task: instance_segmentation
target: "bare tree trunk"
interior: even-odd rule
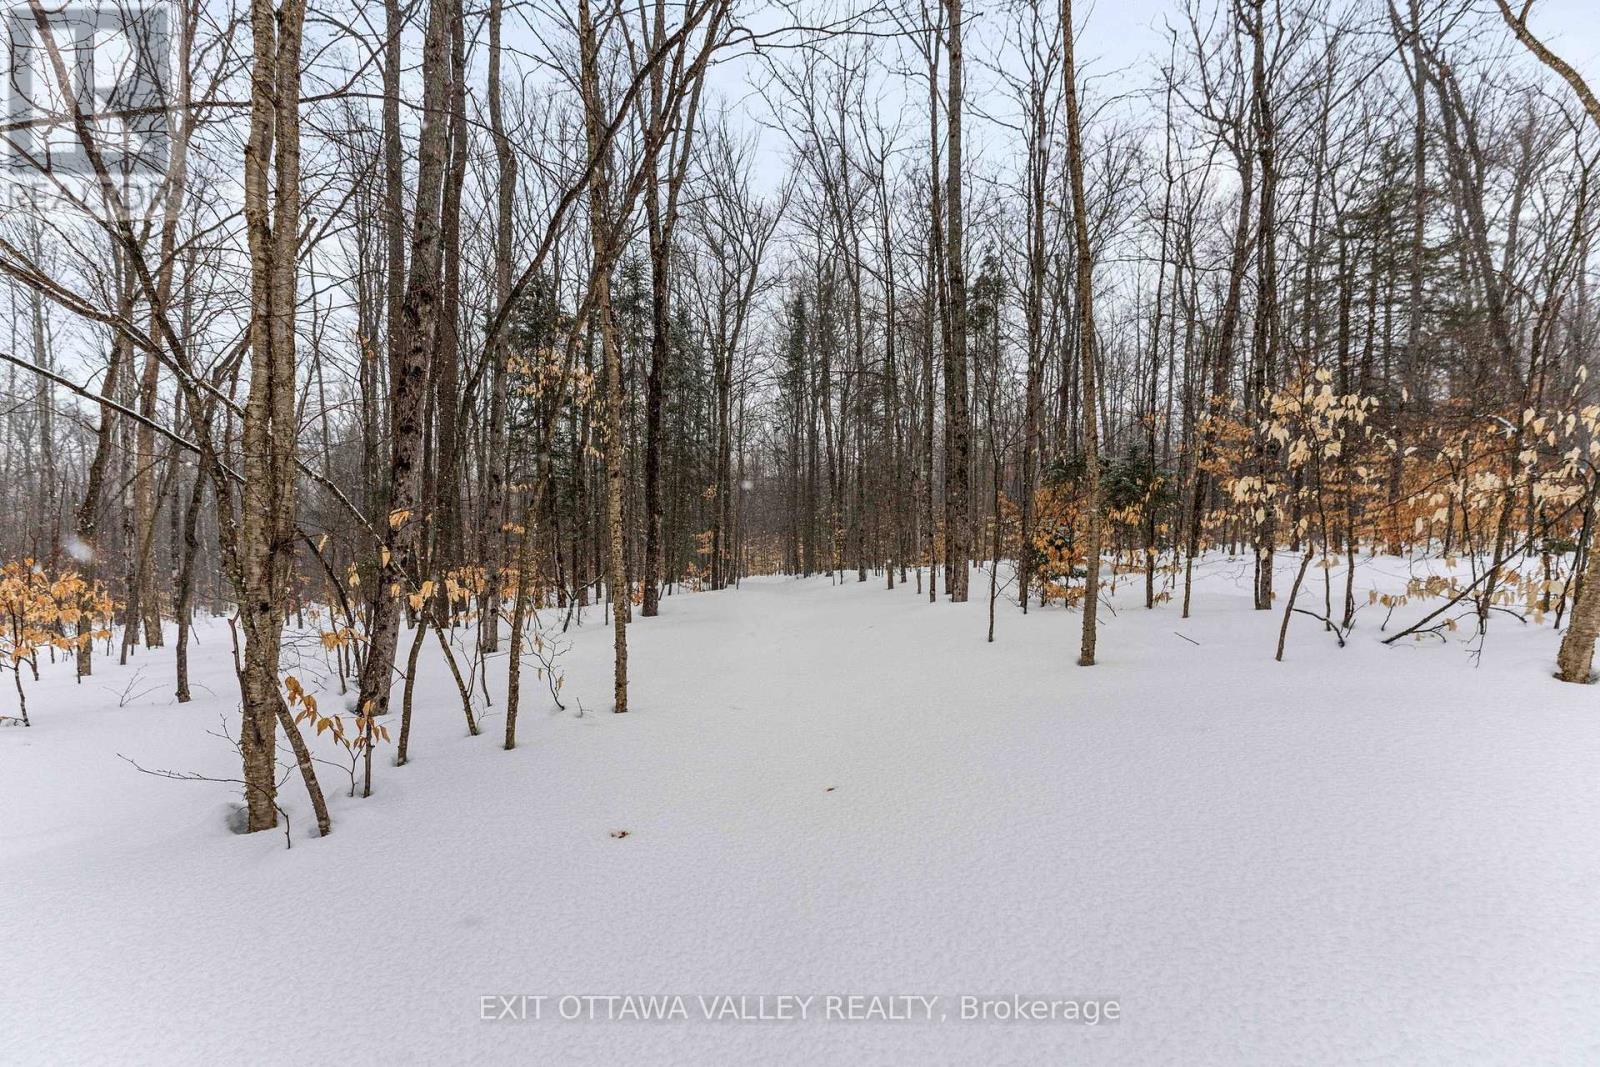
[[[1558,656],[1558,678],[1565,682],[1586,683],[1591,680],[1592,662],[1596,640],[1600,637],[1600,552],[1591,545],[1581,585],[1573,607],[1568,628],[1563,637]]]
[[[285,706],[278,673],[285,607],[292,580],[294,559],[296,454],[295,367],[296,280],[300,213],[299,118],[300,41],[305,11],[303,0],[288,0],[276,11],[270,0],[252,0],[250,12],[253,43],[251,122],[244,163],[244,205],[251,265],[250,381],[241,434],[244,483],[239,537],[240,615],[245,634],[242,674],[243,712],[240,735],[250,832],[273,828],[277,822],[275,766],[276,725],[284,718],[322,833],[330,830],[325,804],[311,764]]]
[[[1070,179],[1076,240],[1076,288],[1079,317],[1079,346],[1081,358],[1082,419],[1085,466],[1087,526],[1085,597],[1079,665],[1088,666],[1095,664],[1097,609],[1101,545],[1100,468],[1097,425],[1099,401],[1096,387],[1095,324],[1093,312],[1092,258],[1083,172],[1082,141],[1076,82],[1072,0],[1062,0],[1064,84]]]
[[[506,371],[506,347],[502,336],[496,336],[492,344],[488,445],[484,461],[485,494],[483,551],[486,579],[478,638],[482,652],[497,652],[499,645],[499,624],[506,539],[502,528],[508,519],[505,504],[508,385]],[[517,163],[505,130],[501,78],[503,0],[490,0],[489,13],[488,105],[498,171],[494,285],[496,305],[502,305],[510,298],[515,188],[517,180]]]
[[[88,469],[84,494],[76,512],[75,533],[75,553],[82,562],[85,581],[92,588],[98,571],[99,551],[99,521],[104,491],[104,482],[114,443],[113,408],[102,403],[94,453]],[[100,395],[108,401],[116,395],[124,369],[132,357],[130,343],[119,337],[113,343],[108,367]],[[79,679],[92,675],[93,647],[89,636],[94,630],[93,616],[86,612],[79,617],[76,634],[76,668]],[[118,300],[124,309],[131,310],[131,297],[126,286]]]
[[[405,678],[402,694],[402,716],[396,751],[395,766],[404,766],[409,759],[409,737],[412,720],[413,702],[420,650],[429,628],[429,615],[425,611],[419,614],[407,660]],[[369,743],[368,784],[370,788],[370,754],[371,746]]]
[[[1591,545],[1580,588],[1573,606],[1570,622],[1559,649],[1557,678],[1567,682],[1586,683],[1590,681],[1595,642],[1600,635],[1600,554]],[[1499,11],[1520,42],[1546,66],[1565,80],[1578,96],[1590,118],[1600,129],[1600,100],[1574,68],[1550,51],[1527,27],[1526,20],[1532,3],[1525,4],[1520,13],[1514,15],[1508,0],[1495,0]]]
[[[645,537],[642,613],[647,618],[658,615],[662,567],[661,434],[664,376],[670,357],[670,276],[672,237],[678,213],[679,190],[688,168],[702,82],[695,81],[676,150],[668,153],[665,203],[661,198],[660,160],[661,146],[653,140],[646,162],[647,172],[646,208],[651,275],[651,346],[646,388],[644,479]],[[668,121],[661,66],[652,71],[649,105],[651,129],[658,139]],[[666,37],[666,0],[656,0],[651,43],[657,47]]]
[[[380,555],[380,566],[369,631],[369,646],[360,686],[360,708],[368,715],[387,713],[399,633],[402,597],[422,523],[416,514],[430,361],[437,314],[441,206],[449,123],[443,120],[449,103],[449,25],[454,9],[453,0],[431,0],[424,44],[423,69],[424,112],[435,120],[424,123],[420,134],[415,223],[412,237],[411,272],[401,310],[397,345],[392,347],[391,386],[391,490]]]
[[[1026,249],[1027,279],[1024,310],[1026,330],[1027,360],[1024,421],[1020,470],[1021,484],[1020,544],[1018,552],[1018,594],[1023,613],[1027,614],[1033,575],[1035,497],[1042,446],[1041,435],[1045,349],[1044,305],[1048,249],[1046,245],[1046,202],[1051,148],[1045,95],[1049,72],[1037,71],[1028,87],[1032,121],[1027,134],[1027,187],[1028,213]]]
[[[389,514],[391,483],[385,451],[393,443],[389,438],[392,396],[383,396],[385,385],[393,391],[392,373],[403,363],[403,310],[406,282],[404,155],[399,117],[402,92],[402,34],[410,16],[399,0],[383,0],[385,37],[383,45],[381,127],[383,174],[382,222],[383,256],[382,276],[383,344],[381,362],[376,336],[369,340],[362,362],[361,375],[366,514],[375,518]],[[368,595],[374,609],[383,590],[384,582],[373,582]],[[387,541],[378,535],[369,550],[380,553],[387,545]]]
[[[1258,202],[1257,254],[1259,265],[1253,332],[1254,385],[1244,410],[1263,417],[1268,392],[1275,384],[1275,351],[1277,328],[1277,256],[1276,252],[1277,204],[1276,125],[1266,70],[1266,0],[1245,0],[1252,11],[1249,30],[1253,42],[1252,79],[1252,111],[1261,180]],[[1254,525],[1255,575],[1255,610],[1268,610],[1272,607],[1276,516],[1274,502],[1267,498]],[[1262,434],[1255,437],[1254,467],[1263,487],[1273,479],[1277,447]]]
[[[604,358],[606,423],[605,432],[607,559],[607,580],[614,632],[614,713],[628,711],[626,625],[630,614],[631,596],[624,570],[623,492],[625,475],[622,412],[621,352],[613,318],[610,284],[612,244],[608,166],[601,158],[590,184],[590,233],[596,269],[593,281]],[[581,82],[590,157],[603,153],[602,130],[604,124],[599,85],[599,43],[588,0],[578,0],[581,71]]]
[[[1194,560],[1202,548],[1202,535],[1210,480],[1203,466],[1212,459],[1215,435],[1212,423],[1225,417],[1228,409],[1228,392],[1244,277],[1251,245],[1250,211],[1254,179],[1254,154],[1239,144],[1235,152],[1240,174],[1239,199],[1226,292],[1213,359],[1206,418],[1202,423],[1196,448],[1185,571],[1182,617],[1189,618]]]
[[[928,175],[929,226],[925,262],[922,388],[924,416],[922,450],[924,493],[924,517],[926,525],[929,603],[937,600],[938,547],[940,543],[934,485],[935,461],[934,449],[935,405],[934,357],[936,339],[944,334],[942,310],[944,303],[940,266],[942,235],[942,197],[939,186],[939,122],[938,61],[941,36],[936,26],[928,25],[926,35],[930,159]]]
[[[463,464],[458,413],[461,409],[460,391],[461,221],[462,195],[467,173],[468,145],[465,82],[466,75],[465,30],[460,5],[455,1],[450,16],[449,160],[442,194],[440,230],[440,297],[433,341],[433,385],[436,411],[435,484],[431,530],[433,545],[426,576],[441,576],[459,567],[462,560],[461,478]],[[441,581],[439,599],[441,621],[448,620],[448,606]]]
[[[184,517],[182,553],[175,600],[177,628],[176,647],[176,699],[180,704],[191,700],[188,667],[188,645],[192,627],[194,576],[199,550],[198,527],[204,496],[205,476],[197,471]]]
[[[946,458],[946,537],[950,586],[948,590],[952,602],[964,602],[968,599],[969,563],[971,555],[970,448],[970,422],[968,408],[967,319],[963,237],[962,164],[963,57],[962,38],[962,0],[945,0],[949,21],[947,116],[948,147],[946,197],[948,203],[946,269],[949,296],[950,344],[945,359],[947,407],[950,414],[949,447]]]
[[[159,604],[151,571],[154,531],[157,515],[156,470],[159,459],[154,432],[147,422],[140,422],[135,431],[133,521],[136,555],[130,562],[133,579],[129,598],[138,605],[130,604],[128,643],[132,643],[141,624],[144,631],[144,644],[149,649],[163,644]],[[154,353],[148,353],[145,360],[138,393],[139,413],[147,420],[154,420],[160,366]]]
[[[1286,637],[1297,596],[1316,551],[1308,544],[1307,550],[1296,573],[1284,611],[1277,641],[1275,660],[1281,662],[1285,651]]]

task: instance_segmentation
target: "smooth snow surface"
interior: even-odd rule
[[[630,628],[633,712],[608,713],[610,633],[593,609],[571,639],[563,714],[530,677],[516,752],[500,749],[505,656],[493,660],[484,736],[466,737],[452,681],[430,641],[406,768],[381,749],[372,799],[346,798],[335,767],[322,768],[336,828],[318,840],[296,775],[283,788],[295,835],[229,833],[231,786],[159,780],[124,763],[236,778],[237,758],[217,733],[238,716],[226,627],[201,627],[192,705],[170,702],[171,650],[143,654],[127,669],[103,659],[81,687],[63,664],[30,689],[34,728],[0,728],[0,1061],[7,1063],[1128,1063],[1600,1063],[1600,692],[1551,679],[1557,635],[1498,614],[1476,667],[1463,636],[1389,648],[1376,641],[1383,608],[1364,608],[1349,648],[1296,615],[1284,664],[1271,661],[1281,614],[1250,611],[1247,561],[1208,563],[1189,621],[1170,603],[1147,612],[1135,577],[1103,612],[1099,667],[1077,668],[1078,614],[1001,605],[997,643],[985,644],[987,575],[975,571],[966,607],[871,583],[762,578],[731,592],[675,595]],[[1117,999],[1118,1022],[960,1022],[959,995]],[[551,1017],[560,994],[683,994],[689,1021],[570,1022]],[[934,1022],[819,1021],[825,994],[940,995]],[[695,996],[816,993],[808,1022],[705,1022]],[[481,1022],[484,995],[549,994],[544,1020]],[[1403,582],[1403,562],[1364,562],[1357,591]],[[299,673],[310,687],[322,656],[309,641]]]

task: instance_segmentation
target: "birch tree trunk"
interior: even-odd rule
[[[1590,682],[1595,642],[1600,636],[1600,554],[1591,546],[1580,591],[1573,608],[1570,622],[1559,649],[1557,678],[1567,682],[1584,683]],[[1527,28],[1526,21],[1533,3],[1525,3],[1519,14],[1514,14],[1507,0],[1495,0],[1501,15],[1521,43],[1548,68],[1563,78],[1576,93],[1596,127],[1600,129],[1600,100],[1574,68],[1553,53]]]
[[[296,455],[295,366],[296,279],[300,213],[299,168],[299,64],[304,0],[288,0],[276,11],[270,0],[252,0],[250,12],[254,54],[251,76],[251,121],[244,156],[244,208],[251,268],[251,312],[249,326],[250,381],[241,430],[244,482],[239,536],[240,612],[245,638],[241,676],[243,712],[240,734],[249,831],[266,830],[276,826],[276,726],[281,717],[289,725],[279,677],[282,626],[294,564]],[[322,833],[329,829],[325,807],[308,760],[301,760]]]

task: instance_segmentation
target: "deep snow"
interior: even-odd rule
[[[295,836],[228,832],[229,787],[142,776],[126,763],[228,777],[238,773],[218,717],[237,714],[225,626],[201,627],[194,704],[170,702],[170,651],[147,653],[76,687],[64,665],[30,690],[35,727],[0,732],[0,1062],[1037,1063],[1600,1062],[1600,692],[1551,679],[1557,636],[1499,615],[1477,667],[1461,638],[1385,648],[1374,639],[1382,609],[1365,609],[1348,649],[1297,615],[1284,664],[1271,661],[1280,615],[1249,610],[1246,562],[1209,562],[1188,621],[1170,604],[1145,612],[1137,579],[1102,614],[1101,665],[1077,668],[1078,614],[1001,607],[997,644],[984,643],[986,575],[964,608],[867,583],[762,578],[728,593],[676,595],[630,630],[633,712],[609,714],[609,632],[592,611],[565,658],[567,713],[527,684],[517,751],[501,751],[498,705],[471,739],[436,647],[427,650],[408,767],[381,749],[373,798],[348,799],[325,767],[336,829],[319,841],[295,776],[284,787]],[[705,1022],[693,996],[720,994],[939,994],[943,1022]],[[485,994],[684,994],[690,1021],[481,1021]],[[1121,1021],[977,1023],[957,1019],[960,993],[1115,998]],[[1404,563],[1364,562],[1357,588],[1398,586]],[[497,701],[505,683],[503,655],[490,676]]]

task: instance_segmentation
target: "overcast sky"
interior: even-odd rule
[[[1076,0],[1077,56],[1080,69],[1091,82],[1090,98],[1134,93],[1158,85],[1157,66],[1168,56],[1166,25],[1183,25],[1183,0]],[[1014,7],[1005,0],[965,0],[967,27],[967,101],[973,116],[968,120],[969,155],[978,160],[991,152],[1011,152],[1013,137],[1008,131],[987,127],[981,113],[999,114],[1008,110],[1007,92],[984,62],[994,57],[997,31],[1015,21]],[[775,188],[787,168],[788,139],[774,127],[771,112],[762,99],[763,63],[746,55],[725,59],[710,78],[711,99],[729,108],[739,122],[760,130],[760,186]],[[1600,85],[1600,0],[1535,0],[1530,25],[1549,46],[1586,76],[1592,85]],[[881,78],[876,103],[893,121],[896,112],[905,114],[908,139],[926,138],[925,87],[920,81]],[[1477,41],[1485,50],[1503,52],[1510,62],[1533,64],[1498,18],[1493,0],[1475,0],[1482,32]],[[743,7],[743,23],[759,31],[771,30],[794,17],[781,3],[765,7],[753,3]],[[846,4],[813,0],[804,19],[817,22],[840,18]],[[1327,0],[1329,9],[1343,8],[1343,0]],[[1424,0],[1425,10],[1441,0]]]

